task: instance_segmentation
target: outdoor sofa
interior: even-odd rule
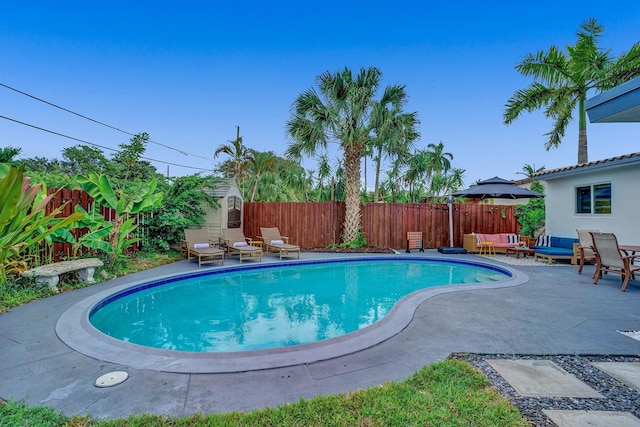
[[[547,261],[548,265],[552,264],[553,260],[564,259],[569,259],[572,265],[577,265],[580,257],[579,248],[579,240],[575,238],[560,237],[552,236],[539,236],[535,245],[531,245],[530,248],[534,250],[534,259],[536,262],[539,258]]]
[[[521,237],[514,233],[472,233],[463,235],[463,246],[469,253],[480,252],[483,242],[493,242],[493,247],[496,253],[506,253],[506,249],[512,247],[526,245],[526,239],[521,244]]]

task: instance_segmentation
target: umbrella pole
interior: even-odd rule
[[[453,225],[452,206],[453,200],[451,196],[450,195],[447,201],[448,208],[449,224],[449,233],[450,247],[454,247],[453,240]]]

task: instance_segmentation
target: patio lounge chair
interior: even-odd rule
[[[224,251],[218,248],[213,247],[208,237],[207,229],[184,229],[185,239],[185,245],[189,263],[193,257],[193,259],[198,259],[199,269],[203,263],[204,264],[214,263],[219,260],[223,266],[224,264]]]
[[[595,253],[593,249],[593,241],[590,233],[599,233],[600,231],[596,229],[594,230],[585,230],[577,229],[578,236],[579,240],[579,246],[580,256],[578,274],[581,274],[585,261],[596,261],[596,257]]]
[[[261,262],[263,254],[262,248],[248,244],[249,239],[244,236],[242,229],[238,228],[222,228],[223,238],[227,247],[228,258],[236,254],[239,258],[240,264],[245,259],[249,259],[258,258]]]
[[[620,274],[622,279],[622,285],[621,290],[625,292],[630,279],[634,277],[634,273],[640,270],[640,266],[632,264],[632,260],[639,256],[635,255],[624,255],[619,248],[616,236],[611,233],[591,233],[594,246],[596,258],[596,269],[593,279],[595,285],[604,273],[611,273]]]
[[[281,236],[278,227],[271,228],[261,227],[262,238],[264,241],[267,252],[278,252],[281,260],[283,256],[287,256],[290,254],[297,254],[298,260],[300,256],[300,246],[288,243],[288,237]]]

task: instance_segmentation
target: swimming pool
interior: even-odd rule
[[[80,352],[99,359],[136,367],[174,372],[231,372],[293,365],[331,358],[361,350],[385,340],[396,334],[409,324],[417,307],[429,297],[447,292],[512,286],[526,282],[526,276],[512,269],[465,261],[395,256],[374,256],[365,258],[301,261],[234,267],[163,277],[157,280],[134,283],[96,294],[77,304],[63,314],[56,326],[56,333],[66,344]],[[105,323],[120,323],[114,316],[114,312],[142,313],[150,316],[144,319],[134,317],[133,328],[146,329],[150,320],[154,323],[152,336],[174,336],[160,344],[136,343],[127,336],[115,338],[101,332],[93,326],[96,314],[110,306],[104,313]],[[189,318],[188,323],[206,323],[216,326],[200,349],[193,339],[184,339],[184,333],[173,334],[174,326],[158,316],[164,311],[159,300],[169,300],[169,306],[180,307],[177,318]],[[219,315],[231,306],[249,322],[238,328],[227,327],[235,321],[211,317],[211,311]],[[323,275],[322,284],[310,293],[301,293],[297,288],[310,282],[306,274]],[[435,270],[441,270],[451,286],[426,287],[425,277],[436,276]],[[192,287],[197,293],[181,302],[174,296]],[[218,292],[213,306],[204,302],[211,291]],[[365,286],[360,279],[370,269],[374,269],[368,280],[372,286]],[[275,339],[257,340],[275,330]],[[221,347],[217,347],[223,336],[233,337]],[[247,277],[254,275],[257,283],[248,286]],[[385,278],[381,272],[387,268],[393,273]],[[179,341],[189,343],[185,349],[175,344]],[[479,280],[496,280],[500,275],[503,280],[479,283]],[[292,332],[291,326],[302,326],[298,332]],[[206,313],[205,317],[191,316],[197,312]],[[346,313],[355,313],[354,317],[347,319]],[[335,300],[342,301],[342,306],[334,305]],[[406,278],[400,279],[401,270]]]
[[[384,318],[400,299],[418,290],[437,286],[487,282],[503,280],[509,275],[494,269],[473,265],[412,258],[408,259],[364,260],[347,260],[281,267],[277,265],[229,272],[215,271],[203,276],[182,279],[154,286],[131,289],[113,296],[99,303],[90,314],[90,324],[107,335],[127,342],[161,349],[196,352],[224,352],[258,350],[299,345],[333,338],[360,330]]]

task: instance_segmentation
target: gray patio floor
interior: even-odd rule
[[[97,419],[126,417],[131,414],[146,413],[179,416],[202,412],[207,413],[251,410],[331,393],[341,393],[405,378],[424,365],[445,359],[452,353],[640,355],[640,342],[616,331],[640,331],[640,285],[633,279],[626,293],[620,292],[620,277],[605,277],[595,287],[590,279],[594,268],[588,265],[582,275],[577,275],[577,267],[536,265],[516,267],[530,278],[528,282],[516,287],[462,291],[432,296],[418,307],[410,324],[398,334],[370,348],[333,359],[281,368],[235,373],[208,374],[172,373],[133,368],[88,357],[67,347],[55,334],[56,323],[61,315],[76,303],[96,293],[133,281],[197,269],[197,264],[177,263],[33,302],[0,315],[0,398],[22,400],[31,405],[49,405],[68,415],[89,414]],[[103,374],[119,370],[129,372],[129,380],[110,388],[96,388],[93,382]],[[456,255],[448,258],[488,260],[472,255]],[[448,257],[429,250],[426,255],[415,253],[410,256]],[[318,254],[302,254],[301,258],[310,259],[326,256]],[[265,262],[277,262],[277,258],[265,255]]]

